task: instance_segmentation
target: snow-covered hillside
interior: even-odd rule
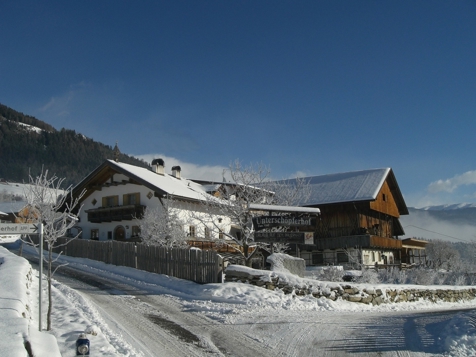
[[[5,193],[11,195],[20,196],[24,196],[25,189],[27,185],[28,184],[10,182],[4,181],[0,181],[0,194]]]
[[[472,203],[459,203],[457,204],[449,204],[432,206],[428,206],[420,208],[421,210],[434,211],[444,211],[461,209],[470,208],[476,208],[476,204]]]
[[[31,131],[38,133],[40,133],[44,130],[39,128],[38,127],[23,123],[19,122],[18,121],[18,125],[19,125],[25,128],[26,130]]]

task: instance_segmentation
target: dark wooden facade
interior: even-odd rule
[[[321,216],[315,234],[315,244],[318,249],[334,249],[350,247],[401,249],[402,245],[398,237],[404,234],[399,219],[401,212],[406,213],[408,208],[398,206],[396,202],[401,202],[402,198],[394,196],[400,194],[399,190],[392,189],[392,184],[395,188],[396,183],[389,183],[388,178],[383,183],[375,198],[371,200],[355,202],[347,202],[317,205],[321,212]]]
[[[393,171],[390,169],[382,174],[380,180],[374,179],[375,185],[370,189],[366,186],[368,192],[373,191],[372,195],[368,195],[364,198],[327,202],[314,202],[308,206],[320,208],[321,214],[314,231],[314,245],[296,245],[293,253],[298,256],[303,257],[308,265],[347,264],[349,251],[358,256],[359,264],[370,266],[392,264],[401,265],[403,255],[407,261],[408,252],[412,251],[412,242],[406,242],[405,247],[401,238],[405,233],[399,220],[400,216],[409,213],[395,178]],[[347,179],[350,175],[343,175],[342,183],[335,179],[333,183],[338,182],[340,189],[345,193],[345,197],[352,196],[352,189],[356,187],[355,182]],[[316,185],[316,190],[321,190],[327,187]],[[338,191],[335,197],[339,197]]]
[[[88,221],[94,223],[110,222],[115,221],[129,220],[133,220],[142,216],[146,207],[143,205],[120,205],[112,207],[102,207],[85,211],[88,215]]]

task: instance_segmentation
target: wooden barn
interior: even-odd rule
[[[293,254],[305,259],[307,265],[342,265],[348,268],[366,266],[381,266],[402,265],[402,251],[408,251],[410,242],[403,247],[401,237],[405,234],[399,220],[400,216],[409,214],[408,210],[392,169],[388,168],[383,168],[310,177],[303,179],[309,184],[311,193],[308,201],[302,202],[300,206],[311,207],[317,207],[322,211],[314,233],[314,245],[295,245]],[[289,184],[293,184],[293,180],[286,180]],[[421,249],[421,244],[416,248]]]

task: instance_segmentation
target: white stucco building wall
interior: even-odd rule
[[[114,173],[107,183],[93,189],[82,202],[82,207],[79,215],[80,219],[76,226],[82,233],[80,238],[87,239],[110,240],[114,239],[121,240],[128,240],[136,237],[140,234],[138,229],[139,223],[138,219],[132,217],[139,217],[140,213],[145,207],[152,210],[163,209],[161,201],[153,189],[137,183],[131,183],[130,177],[124,174]],[[172,180],[180,180],[180,184],[189,187],[194,184],[194,196],[192,200],[182,197],[177,198],[173,200],[173,208],[179,212],[179,216],[185,223],[183,227],[186,234],[190,234],[190,239],[217,239],[219,235],[218,226],[225,232],[230,232],[230,219],[219,214],[213,215],[203,212],[199,212],[203,209],[196,197],[208,194],[204,191],[197,193],[201,188],[194,183],[182,178]],[[201,216],[205,221],[213,220],[215,224],[201,222],[200,220],[191,218]],[[108,221],[103,218],[109,214],[116,217]],[[134,212],[134,214],[123,214],[126,212]],[[129,215],[129,219],[123,218]],[[129,211],[122,210],[129,209]]]

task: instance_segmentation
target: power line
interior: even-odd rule
[[[470,241],[455,237],[448,235],[447,235],[437,232],[426,229],[413,225],[408,225],[403,228],[410,227],[412,227],[425,231],[436,234],[450,238],[451,238],[462,241],[468,243],[472,243]]]

